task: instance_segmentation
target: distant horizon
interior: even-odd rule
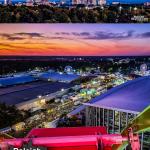
[[[150,31],[149,24],[1,24],[0,27],[1,28],[0,35],[0,55],[3,56],[64,56],[108,56],[106,57],[113,56],[150,56],[150,46],[147,41],[150,41]]]
[[[106,0],[107,2],[107,4],[111,4],[113,2],[119,2],[123,4],[142,4],[146,2],[150,2],[150,0],[137,0],[139,1],[135,0]],[[26,2],[26,0],[13,0],[11,1],[15,3],[16,1],[17,3],[20,2]],[[59,2],[62,0],[49,0],[49,2]],[[0,0],[1,3],[5,2],[3,1],[5,0]],[[69,0],[65,0],[67,4],[69,1]]]
[[[34,55],[30,56],[26,55],[0,55],[0,58],[5,57],[150,57],[150,55],[119,55],[105,56],[98,56],[92,55],[94,56],[90,55],[85,56],[87,55],[75,55],[73,56],[74,55],[70,56],[66,56],[68,55],[64,56],[66,55],[62,56],[61,55],[59,56],[60,55],[56,56],[57,55],[52,56],[40,55]]]

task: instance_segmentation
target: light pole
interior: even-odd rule
[[[132,7],[130,5],[129,9],[131,13],[132,10]]]
[[[122,6],[119,6],[119,10],[121,13],[122,9]]]
[[[135,14],[137,14],[137,7],[134,7]]]

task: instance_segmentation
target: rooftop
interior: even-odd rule
[[[138,113],[142,111],[148,106],[150,105],[150,76],[145,76],[147,77],[141,77],[134,80],[132,80],[120,85],[109,90],[105,93],[93,99],[88,103],[84,104],[87,105],[92,105],[92,106],[105,108],[112,109],[119,109],[125,111],[136,112]]]
[[[47,73],[43,73],[39,75],[39,78],[46,79],[54,80],[55,81],[59,81],[70,82],[75,80],[79,78],[79,75],[73,74],[62,74],[55,72],[49,72],[51,73],[45,72]]]
[[[36,79],[29,75],[20,75],[22,76],[8,77],[4,78],[0,78],[0,87],[3,87],[13,85],[25,83],[35,81]]]
[[[69,83],[53,82],[49,82],[42,81],[35,83],[31,83],[23,85],[18,85],[19,87],[18,89],[17,86],[10,87],[6,88],[5,87],[1,93],[0,91],[0,102],[4,102],[9,105],[14,105],[31,100],[37,98],[37,96],[41,95],[45,95],[49,94],[54,93],[62,89],[62,88],[66,89],[71,87],[74,85]]]

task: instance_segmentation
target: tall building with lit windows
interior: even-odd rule
[[[4,5],[6,5],[11,4],[11,0],[4,0]]]
[[[7,5],[7,0],[4,0],[4,5]]]
[[[107,4],[105,3],[108,1],[104,0],[97,0],[97,5],[103,6]]]
[[[141,77],[131,81],[129,81],[125,83],[115,87],[109,90],[105,93],[93,99],[89,102],[84,104],[85,105],[86,119],[86,126],[106,126],[109,133],[119,133],[127,126],[129,122],[135,118],[138,114],[146,109],[150,104],[150,91],[149,93],[150,85],[150,76],[146,76],[148,77]],[[141,140],[141,149],[145,148],[150,147],[150,141],[147,141],[147,137],[150,136],[150,132],[144,132],[140,134]]]

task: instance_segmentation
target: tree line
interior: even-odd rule
[[[27,111],[17,109],[16,106],[12,105],[12,106],[7,105],[4,103],[0,103],[0,128],[8,127],[9,126],[13,125],[22,121],[30,116],[30,113]]]
[[[119,10],[120,6],[112,6],[101,8],[102,7],[97,7],[88,9],[87,7],[75,7],[71,8],[67,7],[54,7],[45,5],[27,6],[23,5],[19,6],[10,5],[6,6],[0,5],[0,23],[104,23],[129,23],[144,22],[144,20],[134,20],[130,19],[133,18],[136,14],[136,16],[141,15],[148,19],[147,21],[150,22],[150,8],[146,7],[142,7],[140,6],[135,9],[128,6],[121,7]]]

